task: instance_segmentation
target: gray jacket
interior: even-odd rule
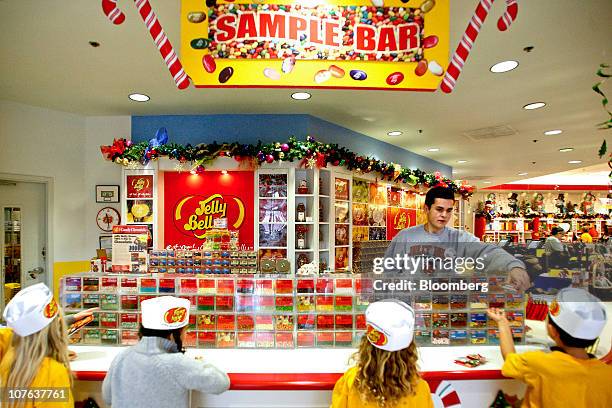
[[[157,337],[143,337],[140,342],[124,351],[114,359],[103,382],[102,393],[105,403],[115,408],[166,408],[170,407],[187,408],[189,404],[189,390],[207,393],[219,394],[227,390],[230,384],[229,377],[210,363],[201,362],[177,352],[175,343],[169,340]]]
[[[412,249],[416,249],[416,253],[422,253],[423,248],[431,248],[438,249],[438,252],[452,258],[467,258],[480,259],[485,266],[484,270],[489,273],[507,273],[514,267],[525,268],[525,264],[503,249],[491,244],[481,242],[477,237],[464,231],[446,227],[436,235],[425,230],[423,225],[419,225],[401,231],[395,236],[387,250],[384,256],[392,258],[397,255],[410,254]],[[394,268],[386,268],[386,272],[399,272]]]

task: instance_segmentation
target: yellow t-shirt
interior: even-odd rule
[[[74,408],[74,403],[70,381],[70,373],[63,364],[49,357],[45,357],[42,362],[36,375],[29,389],[41,388],[39,389],[52,388],[65,388],[68,395],[68,402],[63,402],[39,401],[31,402],[25,405],[25,408]],[[4,328],[0,330],[0,385],[4,388],[8,376],[10,365],[13,359],[14,350],[11,345],[13,333],[12,329],[8,328]]]
[[[596,359],[580,360],[560,351],[545,352],[541,351],[533,351],[520,354],[512,353],[508,355],[502,368],[502,374],[507,377],[514,378],[526,383],[528,387],[522,404],[523,408],[536,408],[540,407],[549,408],[565,407],[578,408],[607,408],[612,407],[612,367]]]
[[[584,232],[580,237],[581,242],[584,243],[592,243],[593,241],[592,237],[588,232]]]
[[[363,401],[360,394],[357,389],[353,386],[357,372],[357,367],[352,367],[336,382],[332,396],[332,403],[330,408],[378,408],[377,404],[371,402]],[[429,387],[426,381],[419,379],[416,386],[416,390],[415,394],[404,397],[398,401],[398,403],[392,408],[433,408],[433,404]]]

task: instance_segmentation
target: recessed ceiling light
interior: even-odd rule
[[[491,184],[491,181],[483,181],[484,184]]]
[[[150,100],[150,98],[148,95],[137,93],[133,93],[128,96],[130,100],[138,102],[145,102]]]
[[[467,160],[457,160],[458,165],[459,164],[462,164],[467,163]]]
[[[566,148],[561,148],[560,147],[559,152],[570,152],[574,150],[573,148],[568,147]]]
[[[508,61],[503,61],[495,64],[491,66],[490,71],[494,73],[502,73],[510,71],[516,68],[520,64],[516,61],[512,60],[506,60]]]
[[[437,152],[441,149],[437,148],[430,148],[426,150],[429,152]]]
[[[536,103],[531,103],[524,106],[523,105],[523,109],[529,110],[533,110],[541,108],[547,105],[543,102],[534,102]]]
[[[550,136],[551,135],[557,135],[562,133],[563,131],[559,129],[555,129],[557,130],[552,130],[546,131],[545,130],[544,135]]]
[[[571,160],[567,162],[570,164],[579,164],[583,162],[580,160]]]
[[[403,132],[401,131],[391,131],[386,134],[389,136],[397,136],[402,135]]]
[[[524,176],[529,174],[526,172],[522,172],[517,174],[520,176]]]
[[[311,98],[311,94],[306,92],[296,92],[292,94],[291,93],[291,98],[295,99],[296,100],[307,100]]]

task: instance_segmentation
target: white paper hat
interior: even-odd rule
[[[189,321],[190,300],[169,296],[163,296],[145,300],[141,302],[142,322],[143,327],[150,329],[161,330],[171,330],[187,326]]]
[[[8,326],[13,329],[14,333],[22,337],[28,336],[41,330],[48,326],[58,314],[58,306],[49,288],[43,283],[39,283],[28,287],[18,292],[6,306],[4,311],[3,316]]]
[[[369,342],[376,347],[388,351],[397,351],[407,347],[412,343],[415,320],[415,315],[413,309],[405,303],[394,299],[389,299],[376,302],[369,305],[365,314],[367,327],[367,331],[366,335]]]
[[[583,289],[573,288],[566,288],[559,291],[555,299],[551,303],[549,308],[550,318],[557,325],[571,336],[578,339],[591,340],[596,339],[601,333],[606,323],[607,318],[606,313],[606,309],[602,302],[597,298]]]

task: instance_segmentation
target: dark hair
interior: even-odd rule
[[[559,334],[560,339],[564,346],[568,347],[585,348],[592,346],[596,341],[598,339],[593,339],[591,340],[575,338],[569,334],[557,325],[553,320],[549,314],[548,318],[548,322],[556,329]]]
[[[551,235],[556,235],[561,232],[565,232],[564,231],[562,228],[558,227],[553,227],[551,230]]]
[[[434,203],[436,198],[455,200],[455,195],[452,189],[443,187],[432,187],[426,194],[425,201],[425,205],[430,208]]]
[[[181,332],[184,328],[180,328],[169,330],[162,330],[150,329],[146,328],[140,324],[139,329],[139,338],[146,337],[158,337],[166,339],[171,336],[175,343],[176,343],[178,352],[185,353],[185,349],[183,346],[181,338]]]

